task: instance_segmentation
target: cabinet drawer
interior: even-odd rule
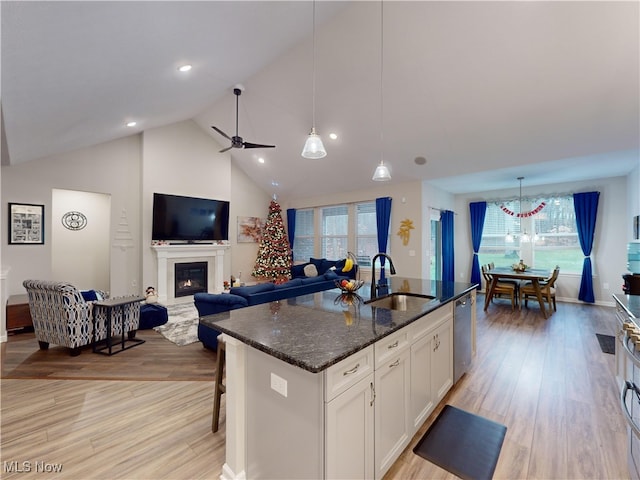
[[[410,325],[410,340],[412,343],[427,334],[431,330],[441,323],[445,319],[453,315],[453,310],[452,302],[436,310],[417,320]]]
[[[409,347],[409,335],[410,329],[406,327],[380,340],[374,344],[375,364],[376,369],[403,350]]]
[[[373,372],[373,346],[370,346],[328,368],[325,372],[324,376],[325,386],[325,401],[327,402],[357,383],[361,379],[365,377]]]

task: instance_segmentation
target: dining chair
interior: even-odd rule
[[[496,297],[502,297],[502,295],[508,295],[511,301],[512,310],[514,310],[517,302],[516,287],[513,283],[506,283],[499,281],[496,285],[493,291],[491,301]],[[490,290],[490,286],[492,281],[491,275],[487,273],[488,267],[483,265],[481,268],[482,274],[486,281],[485,294],[488,295]]]
[[[547,279],[539,282],[540,290],[543,298],[548,304],[550,308],[553,304],[553,310],[557,312],[556,303],[556,291],[555,284],[559,275],[559,266],[556,266],[553,271],[551,276]],[[519,301],[521,309],[523,300],[524,298],[524,304],[528,309],[528,297],[532,297],[537,299],[535,288],[531,282],[529,282],[520,286]]]

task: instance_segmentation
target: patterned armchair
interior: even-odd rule
[[[81,347],[92,343],[94,330],[94,312],[93,305],[96,301],[85,301],[80,291],[70,283],[33,280],[24,280],[23,285],[27,291],[31,316],[33,321],[35,335],[41,349],[46,350],[50,343],[70,348],[72,357],[78,355]],[[125,322],[125,330],[132,338],[139,326],[140,310],[139,304],[135,303],[124,308]],[[96,327],[96,340],[106,339],[106,313],[101,308],[95,319]],[[112,317],[112,336],[121,335],[122,331],[121,317],[119,312]],[[108,294],[100,292],[104,299],[108,298]]]

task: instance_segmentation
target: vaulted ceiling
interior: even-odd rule
[[[299,156],[313,117],[313,3],[300,1],[96,2],[2,2],[2,68],[3,164],[16,164],[131,135],[147,129],[192,119],[224,148],[230,143],[209,127],[214,125],[231,135],[235,134],[235,84],[246,88],[240,98],[239,134],[248,142],[275,144],[275,149],[233,149],[227,154],[264,189],[288,199],[370,187],[374,168],[381,158],[392,168],[393,184],[424,179],[452,193],[515,187],[519,175],[532,185],[624,175],[640,163],[640,11],[638,2],[521,2],[389,1],[316,2],[315,124],[329,154],[324,159],[310,160]],[[176,69],[185,62],[194,67],[184,75]],[[129,120],[138,121],[135,128],[124,127]]]

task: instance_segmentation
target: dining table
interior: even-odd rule
[[[534,288],[540,307],[541,312],[546,320],[547,314],[540,286],[540,281],[548,279],[550,275],[550,271],[545,269],[528,268],[523,271],[519,271],[510,266],[508,267],[495,267],[485,272],[490,276],[492,281],[485,299],[484,312],[488,309],[495,288],[498,282],[505,279],[523,281],[529,281]]]

